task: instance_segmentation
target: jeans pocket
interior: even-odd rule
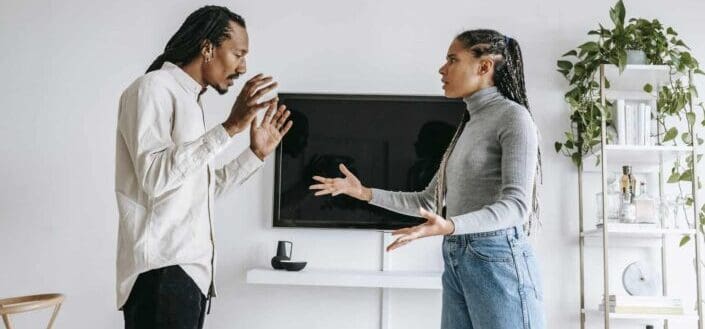
[[[467,244],[467,249],[470,255],[478,259],[488,262],[512,262],[512,250],[506,236],[501,235],[499,236],[485,237],[470,239]]]

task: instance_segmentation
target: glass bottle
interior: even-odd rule
[[[632,173],[632,169],[630,165],[625,165],[621,168],[623,173],[620,180],[620,192],[623,193],[628,190],[632,196],[635,195],[636,184],[636,180]]]
[[[655,199],[651,197],[647,191],[646,184],[645,182],[641,182],[638,196],[634,197],[634,203],[636,211],[636,223],[644,223],[653,224],[657,223],[657,208]]]
[[[620,221],[624,223],[636,223],[636,208],[633,202],[633,196],[627,189],[622,195],[620,207]]]
[[[608,177],[607,182],[608,180],[607,199],[606,201],[607,205],[607,217],[609,221],[619,222],[620,216],[620,210],[621,194],[619,191],[619,182],[616,178],[616,173],[611,173]],[[603,204],[602,198],[603,192],[598,192],[595,199],[597,212],[596,215],[598,227],[603,223],[603,210],[602,212]]]

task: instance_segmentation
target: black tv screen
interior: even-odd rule
[[[420,191],[426,187],[438,169],[442,156],[462,118],[465,107],[462,101],[430,96],[354,95],[280,93],[280,103],[287,106],[294,124],[276,151],[273,226],[281,227],[347,228],[390,230],[422,223],[420,218],[400,214],[383,209],[344,195],[316,197],[309,186],[315,183],[312,176],[342,177],[338,164],[343,163],[356,175],[364,186],[396,191]]]

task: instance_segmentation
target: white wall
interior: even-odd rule
[[[145,70],[189,12],[207,3],[200,1],[90,1],[6,0],[0,3],[0,43],[2,47],[0,93],[0,151],[2,162],[0,196],[0,297],[54,291],[68,295],[56,328],[122,328],[121,314],[115,310],[114,277],[117,219],[113,190],[115,121],[118,97],[124,88]],[[544,162],[543,211],[544,230],[533,239],[544,271],[546,310],[550,329],[578,326],[577,176],[569,161],[553,152],[553,142],[561,137],[569,116],[562,98],[566,84],[555,70],[556,57],[587,39],[585,33],[599,22],[607,23],[610,1],[527,0],[523,1],[421,1],[385,0],[343,1],[305,0],[297,1],[246,1],[223,3],[247,19],[251,43],[248,77],[261,71],[277,76],[283,91],[368,93],[441,94],[438,71],[452,37],[467,28],[492,27],[519,39],[523,47],[530,100],[543,135]],[[240,189],[230,194],[217,205],[218,282],[220,293],[208,318],[208,328],[340,328],[371,329],[379,327],[380,291],[371,289],[254,286],[244,283],[247,268],[267,265],[278,239],[295,241],[295,257],[309,261],[311,268],[378,269],[381,238],[378,232],[339,230],[270,229],[273,166],[271,157],[262,171]],[[705,2],[690,0],[671,1],[627,1],[628,16],[656,17],[677,29],[702,61],[705,45],[701,24]],[[440,292],[394,291],[392,298],[392,328],[436,328],[439,322]],[[391,255],[394,269],[441,269],[438,238],[411,245]],[[233,91],[223,97],[211,92],[206,97],[207,121],[212,126],[223,120],[237,93]],[[231,158],[247,145],[244,133],[219,161]],[[35,327],[42,319],[35,314],[18,317],[17,327]]]

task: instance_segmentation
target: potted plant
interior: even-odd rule
[[[584,156],[594,154],[601,142],[601,121],[604,114],[608,127],[612,125],[610,111],[602,105],[600,97],[600,87],[598,70],[601,64],[616,64],[621,74],[630,62],[629,52],[634,50],[643,52],[644,64],[659,65],[667,65],[670,69],[671,77],[670,82],[656,90],[651,84],[645,84],[644,91],[658,96],[656,120],[660,131],[658,138],[661,144],[668,143],[675,144],[678,138],[687,146],[695,142],[702,144],[702,138],[694,141],[692,137],[696,128],[701,129],[705,124],[705,119],[697,123],[695,109],[699,108],[705,118],[705,109],[702,104],[694,101],[698,96],[696,87],[684,82],[679,78],[693,74],[705,74],[699,67],[698,61],[691,55],[690,49],[679,37],[677,32],[671,27],[666,27],[656,19],[632,18],[625,22],[626,13],[624,3],[620,0],[609,11],[611,21],[615,26],[609,29],[599,24],[597,28],[587,33],[596,39],[586,42],[564,54],[557,62],[558,71],[569,81],[569,91],[564,95],[570,111],[570,128],[565,134],[565,140],[555,142],[556,151],[569,157],[582,174]],[[702,158],[693,159],[689,156],[674,163],[668,182],[676,184],[692,180],[693,166]],[[669,124],[668,118],[679,120],[686,119],[687,131],[680,133],[677,127]],[[699,213],[699,226],[702,231],[705,224],[705,205]],[[694,202],[691,195],[685,196],[689,207]],[[612,136],[608,133],[608,142],[612,142]],[[605,83],[606,88],[610,87],[608,79]]]

